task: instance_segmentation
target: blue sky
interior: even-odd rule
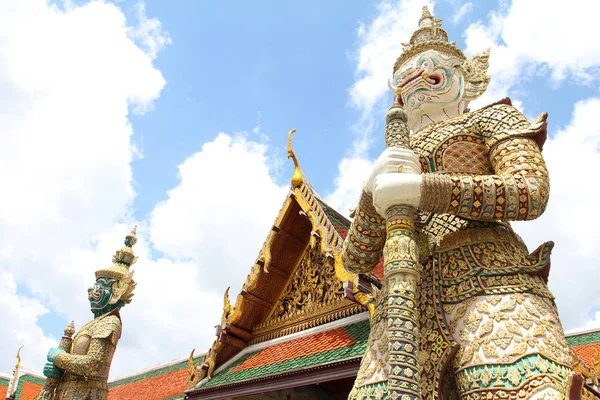
[[[13,0],[0,7],[0,133],[0,172],[0,184],[14,189],[0,203],[0,236],[8,238],[0,248],[0,317],[7,322],[0,334],[9,339],[0,344],[0,372],[11,369],[11,358],[20,344],[25,344],[24,359],[28,367],[40,370],[45,353],[71,318],[80,326],[90,317],[84,293],[96,269],[106,265],[132,223],[140,222],[138,293],[134,302],[123,311],[125,329],[112,376],[187,355],[192,348],[208,350],[222,305],[222,294],[228,284],[237,293],[284,199],[292,172],[292,162],[286,159],[287,132],[295,127],[294,148],[305,174],[323,198],[343,213],[356,201],[362,180],[383,147],[383,117],[391,99],[385,88],[395,57],[416,27],[422,4],[429,4],[453,40],[470,55],[491,46],[492,85],[473,109],[509,95],[530,119],[548,110],[550,139],[545,150],[552,181],[551,207],[539,221],[515,226],[532,250],[547,239],[557,241],[550,280],[566,329],[597,325],[600,298],[593,285],[580,282],[583,276],[597,283],[600,240],[600,218],[593,212],[597,190],[592,172],[600,168],[599,93],[600,44],[594,38],[592,12],[581,17],[576,11],[590,5],[581,0],[562,10],[539,7],[540,2],[519,0],[494,2],[441,1],[214,2],[176,1],[54,2]],[[178,338],[164,342],[176,329]]]
[[[285,157],[286,132],[295,126],[298,130],[295,147],[309,176],[321,191],[326,192],[331,189],[338,161],[348,149],[355,111],[347,106],[347,90],[354,80],[353,55],[358,21],[373,11],[373,5],[366,2],[334,2],[296,3],[266,2],[257,7],[257,3],[235,2],[224,8],[212,2],[199,3],[191,8],[186,2],[175,2],[165,7],[164,2],[146,2],[148,15],[157,15],[173,40],[156,62],[168,83],[152,113],[132,119],[136,133],[136,140],[141,144],[145,158],[134,164],[134,175],[138,185],[139,197],[136,201],[136,214],[141,217],[151,210],[157,200],[164,200],[165,191],[176,184],[178,164],[219,132],[251,132],[258,122],[279,157]],[[290,163],[284,163],[277,179],[283,183],[291,174]],[[132,5],[123,1],[124,9]]]
[[[357,48],[359,44],[356,32],[360,22],[367,23],[376,16],[378,2],[356,1],[342,1],[287,3],[268,1],[256,3],[240,1],[228,2],[227,6],[214,2],[177,2],[145,1],[147,14],[159,19],[172,40],[154,63],[168,81],[152,112],[131,118],[136,140],[145,158],[132,163],[137,194],[134,209],[136,218],[143,219],[177,182],[177,165],[219,132],[250,132],[259,122],[261,131],[268,136],[271,148],[281,158],[285,157],[286,132],[296,126],[298,132],[294,145],[307,175],[320,193],[324,195],[332,191],[339,161],[348,151],[354,135],[353,126],[358,121],[356,108],[351,105],[348,93],[356,78]],[[523,91],[521,98],[533,112],[549,111],[554,128],[562,126],[569,120],[572,109],[564,106],[596,92],[598,88],[551,82],[545,74],[529,77],[518,90]],[[448,17],[445,25],[450,37],[464,49],[464,30],[469,24],[485,18],[491,9],[479,4],[456,25]],[[453,15],[460,5],[449,2],[438,2],[435,9],[438,15]],[[276,176],[280,183],[286,182],[291,174],[291,163],[284,163]],[[374,134],[374,143],[368,154],[375,159],[382,146],[382,135]],[[130,18],[136,2],[122,1],[117,3]]]
[[[213,2],[198,2],[192,6],[187,2],[147,1],[146,14],[158,18],[172,40],[154,63],[168,81],[152,112],[132,118],[136,139],[145,157],[132,165],[138,193],[135,205],[136,218],[143,218],[177,181],[177,165],[219,132],[252,132],[258,121],[262,132],[268,136],[272,148],[280,158],[285,157],[286,133],[293,127],[299,129],[293,144],[303,167],[318,191],[324,195],[332,190],[339,160],[348,152],[354,134],[352,128],[357,120],[357,110],[349,104],[348,89],[354,84],[358,41],[356,33],[360,21],[367,22],[375,16],[378,2],[338,1],[298,3],[264,2],[257,3],[240,1],[228,2],[227,7]],[[280,183],[286,182],[291,174],[291,163],[285,162],[277,177]],[[469,21],[465,20],[459,26],[448,26],[449,34],[461,43],[461,30]],[[133,8],[136,2],[123,1],[118,3],[126,13]],[[473,20],[483,17],[487,10],[475,6]],[[375,157],[381,143],[379,135],[369,154]],[[443,3],[438,6],[442,13],[452,12],[452,4]]]

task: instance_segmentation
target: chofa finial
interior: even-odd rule
[[[287,156],[293,160],[295,169],[293,174],[291,182],[293,187],[299,187],[302,183],[303,179],[302,178],[302,173],[300,168],[299,163],[293,151],[291,138],[293,133],[297,130],[294,128],[288,132],[288,145]]]
[[[20,346],[17,352],[17,353],[16,357],[18,361],[17,362],[15,368],[15,370],[18,370],[21,362],[21,358],[20,353],[21,349],[25,346],[21,345],[23,346]]]

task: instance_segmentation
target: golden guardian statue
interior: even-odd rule
[[[134,271],[129,268],[138,260],[134,255],[132,247],[137,241],[135,226],[125,239],[124,245],[113,257],[113,266],[96,271],[96,281],[92,287],[88,289],[88,299],[95,318],[81,327],[73,337],[75,330],[72,324],[67,327],[58,347],[50,349],[47,356],[48,362],[42,371],[47,378],[45,386],[36,398],[40,400],[76,400],[83,399],[106,400],[108,391],[107,382],[112,359],[121,335],[122,326],[119,311],[122,307],[131,302],[136,284],[133,279]]]

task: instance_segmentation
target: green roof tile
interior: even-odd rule
[[[575,346],[589,344],[600,343],[600,332],[590,332],[592,333],[587,333],[579,335],[567,337],[566,339],[569,346]]]
[[[321,199],[317,198],[317,201],[323,210],[330,221],[334,224],[338,225],[344,229],[348,230],[350,226],[350,221],[328,205]]]
[[[369,320],[359,322],[342,328],[353,338],[356,343],[345,347],[305,356],[270,364],[233,372],[234,369],[261,351],[259,350],[245,355],[232,364],[226,369],[221,371],[200,388],[211,388],[223,385],[290,372],[295,370],[319,366],[347,359],[362,357],[366,349],[369,332]]]

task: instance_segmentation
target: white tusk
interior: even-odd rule
[[[400,94],[401,90],[401,89],[392,85],[391,80],[388,80],[388,86],[391,91],[398,95]]]

